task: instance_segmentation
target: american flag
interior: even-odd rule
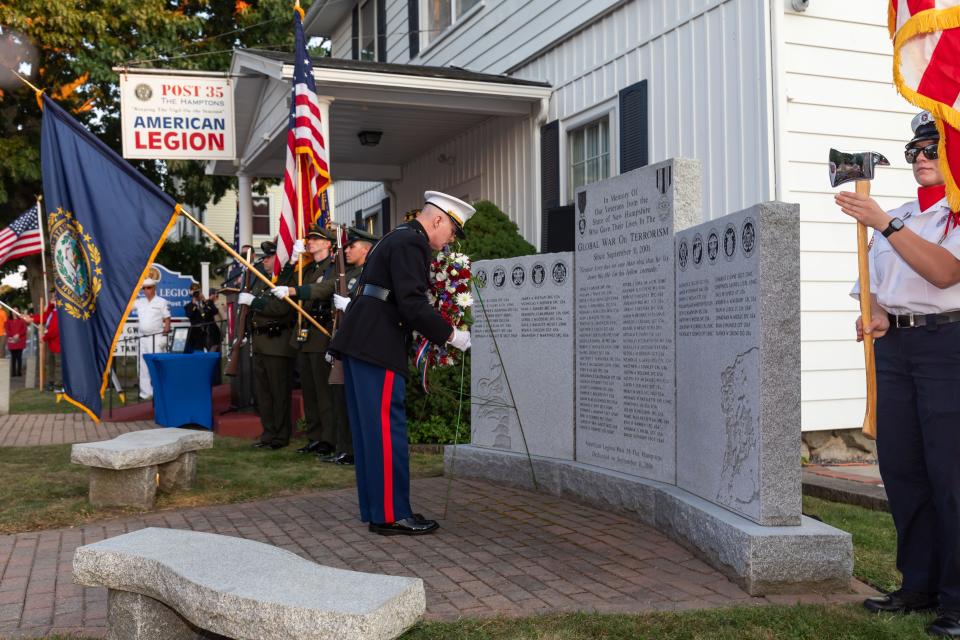
[[[958,183],[960,168],[960,69],[957,65],[960,51],[960,0],[891,0],[888,14],[890,34],[894,41],[894,81],[898,91],[910,102],[934,115],[940,135],[940,166],[945,179],[948,203],[954,212],[960,211],[960,187]]]
[[[302,9],[297,5],[294,17],[295,39],[295,58],[291,107],[288,128],[284,189],[277,242],[277,258],[274,269],[276,275],[289,260],[294,242],[298,237],[297,215],[302,210],[303,219],[301,228],[304,233],[314,222],[324,227],[329,223],[321,205],[321,195],[330,184],[330,178],[327,152],[321,126],[321,115],[312,68],[312,64],[305,45],[302,22]],[[300,172],[297,176],[298,158]]]
[[[42,248],[42,236],[39,228],[38,207],[34,205],[15,219],[8,227],[0,231],[0,265],[18,258],[40,253]]]

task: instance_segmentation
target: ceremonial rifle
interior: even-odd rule
[[[225,375],[230,376],[236,376],[238,372],[240,356],[240,350],[246,334],[246,326],[250,305],[240,305],[240,309],[236,325],[236,335],[229,354],[227,364],[224,371]],[[241,292],[249,292],[252,285],[252,276],[251,269],[247,268],[244,273]],[[252,249],[248,247],[245,258],[248,263],[252,260]]]
[[[335,261],[338,272],[337,293],[342,296],[347,296],[348,294],[345,270],[345,262],[343,236],[345,229],[343,226],[337,226],[337,250]],[[336,384],[340,385],[344,384],[344,375],[342,366],[342,362],[339,358],[335,358],[332,363],[329,379],[329,384]],[[334,306],[334,317],[332,334],[335,335],[342,317],[342,312],[338,310]]]

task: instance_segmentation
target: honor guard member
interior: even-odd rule
[[[880,470],[897,532],[897,566],[903,577],[902,588],[884,596],[867,599],[863,605],[870,611],[901,613],[939,608],[940,614],[928,628],[930,634],[960,638],[960,415],[960,230],[945,197],[944,178],[938,162],[939,133],[931,115],[925,111],[912,120],[914,136],[906,146],[905,156],[919,185],[918,198],[886,213],[872,198],[847,192],[835,196],[843,212],[874,229],[870,258],[872,320],[867,328],[857,319],[857,340],[867,333],[874,335],[878,391],[877,414],[877,445]],[[859,294],[859,286],[854,286],[854,298]]]
[[[298,336],[294,331],[291,345],[300,351],[298,356],[308,444],[296,450],[298,454],[312,453],[326,455],[333,453],[336,436],[333,405],[332,390],[329,384],[330,366],[325,357],[329,342],[329,338],[309,323],[303,322]],[[272,289],[273,295],[280,299],[287,297],[299,297],[303,302],[304,309],[329,331],[332,325],[332,315],[331,296],[336,277],[334,263],[331,252],[333,233],[316,225],[307,232],[305,241],[296,240],[290,262],[295,265],[304,251],[312,256],[313,260],[303,269],[302,286],[279,286]],[[330,288],[330,294],[310,296],[308,292],[321,288]]]
[[[371,250],[350,302],[338,296],[334,298],[337,307],[345,311],[342,324],[330,347],[343,360],[346,396],[355,452],[357,486],[361,519],[369,524],[369,531],[384,535],[415,535],[432,533],[439,527],[438,523],[414,514],[410,506],[408,446],[405,409],[405,382],[413,330],[438,344],[448,343],[464,351],[470,347],[470,333],[453,328],[430,303],[427,296],[431,254],[463,234],[463,227],[475,210],[467,203],[442,193],[428,191],[425,195],[426,205],[414,220],[400,225]]]
[[[332,437],[326,441],[334,443],[327,451],[316,450],[321,461],[344,465],[354,465],[354,452],[343,384],[328,384],[330,366],[324,358],[326,373],[323,378],[331,405]],[[326,328],[332,329],[332,301],[338,286],[339,276],[334,259],[325,269],[325,276],[309,284],[304,278],[304,285],[297,287],[279,287],[273,291],[278,297],[291,296],[313,304],[322,309],[323,323]],[[354,287],[360,276],[368,252],[377,240],[375,236],[356,229],[350,229],[344,249],[346,269],[344,275],[348,291]],[[315,232],[335,242],[335,231],[322,229]],[[330,342],[321,334],[323,350],[320,357],[324,356]],[[308,251],[310,246],[308,233]]]
[[[241,292],[238,297],[239,304],[249,304],[252,312],[251,327],[253,358],[254,390],[263,430],[258,442],[253,447],[279,449],[289,445],[292,429],[290,416],[291,406],[292,376],[296,351],[290,344],[295,312],[287,303],[270,295],[270,289],[258,279],[249,293]],[[265,274],[272,274],[277,246],[269,240],[260,244],[263,254],[262,267]],[[293,268],[284,268],[278,280],[287,284],[293,272]]]
[[[140,335],[139,344],[139,398],[146,400],[153,398],[153,390],[151,378],[143,356],[147,354],[165,351],[166,337],[170,332],[171,322],[171,313],[169,309],[169,303],[163,298],[156,295],[157,281],[147,276],[140,287],[145,296],[137,298],[134,304],[134,309],[137,313],[139,331]]]

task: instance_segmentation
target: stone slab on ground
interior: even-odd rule
[[[880,511],[889,511],[889,504],[885,490],[882,485],[877,483],[825,474],[807,468],[803,468],[802,477],[803,494],[836,502],[844,503]]]
[[[72,574],[78,584],[139,593],[167,605],[196,627],[240,640],[353,640],[395,639],[422,617],[425,609],[425,591],[421,579],[355,572],[319,565],[285,550],[259,542],[207,533],[150,527],[75,549]],[[141,635],[142,640],[161,640],[165,635]]]
[[[447,449],[446,473],[455,477],[491,480],[525,488],[533,488],[533,476],[540,492],[584,500],[593,505],[629,513],[666,534],[728,577],[751,595],[762,595],[809,590],[846,590],[852,575],[853,551],[851,535],[806,517],[799,526],[762,526],[674,486],[584,464],[487,450],[466,445]]]
[[[176,428],[160,428],[121,434],[111,440],[92,443],[74,444],[71,454],[71,463],[87,466],[118,470],[134,468],[171,462],[185,453],[202,449],[213,448],[213,433],[208,431],[200,431]]]

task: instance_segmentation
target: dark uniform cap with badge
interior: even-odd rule
[[[260,246],[262,254],[265,256],[271,256],[276,254],[277,250],[277,245],[272,241],[263,241]]]
[[[928,111],[923,111],[917,115],[912,119],[911,126],[914,136],[904,147],[908,149],[917,142],[927,140],[939,141],[940,137],[934,116]]]
[[[369,243],[372,245],[376,243],[380,238],[363,230],[355,228],[350,228],[348,231],[347,243],[348,245],[358,241],[364,241]]]
[[[465,233],[464,229],[465,225],[470,218],[476,211],[474,207],[467,203],[459,199],[444,193],[435,191],[426,191],[424,194],[425,203],[435,206],[446,213],[454,223],[456,234],[459,238],[465,238]]]
[[[307,238],[313,238],[326,239],[332,243],[336,243],[336,232],[334,229],[330,229],[317,225],[313,225],[308,231],[305,236]]]

